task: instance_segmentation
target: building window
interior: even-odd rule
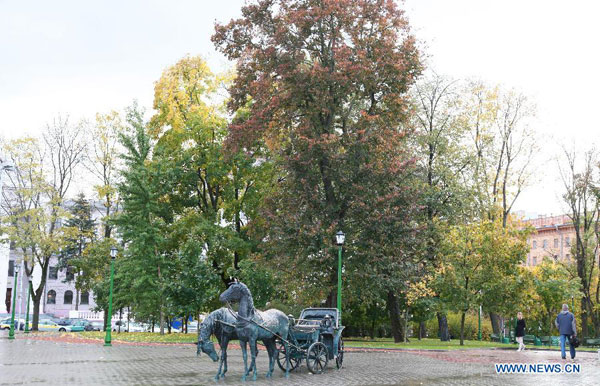
[[[69,281],[73,281],[74,279],[74,268],[72,266],[68,266],[70,267],[67,267],[66,276],[66,280]]]
[[[558,238],[555,238],[554,241],[554,248],[558,248],[559,246],[559,242]]]
[[[537,263],[537,259],[535,256],[533,259],[533,264],[531,265],[535,266]]]
[[[72,304],[73,296],[73,292],[69,290],[65,292],[64,297],[64,304]]]
[[[53,290],[49,290],[47,294],[47,299],[46,303],[49,304],[55,304],[56,302],[56,292]]]
[[[8,271],[8,275],[9,277],[13,277],[14,275],[14,265],[15,261],[13,260],[9,260]]]
[[[566,254],[566,257],[567,261],[570,261],[570,254]]]
[[[548,242],[545,238],[543,241],[543,246],[544,250],[546,248],[548,248]]]
[[[58,269],[55,265],[54,267],[49,267],[49,279],[56,280],[58,275]]]
[[[89,292],[85,291],[87,292],[82,292],[81,295],[80,304],[85,305],[89,304]]]
[[[537,241],[535,240],[534,239],[532,248],[535,249],[537,248]]]
[[[570,247],[571,245],[570,241],[570,237],[567,236],[565,239],[566,246]]]

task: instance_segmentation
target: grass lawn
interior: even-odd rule
[[[429,349],[442,350],[456,350],[471,349],[500,348],[517,349],[516,344],[503,344],[498,342],[465,340],[464,346],[460,346],[460,340],[452,340],[449,342],[442,342],[438,339],[425,338],[419,341],[418,339],[411,339],[409,343],[394,343],[392,339],[382,338],[372,340],[361,338],[344,338],[345,346],[351,348],[370,348],[393,349],[416,349],[425,350]],[[134,332],[130,333],[122,332],[123,333],[112,332],[111,337],[113,341],[135,342],[146,343],[195,343],[197,340],[197,333],[192,333],[186,334],[180,333],[176,333],[161,335],[157,333]],[[62,336],[79,337],[103,341],[105,336],[105,332],[79,332],[77,333],[61,333]],[[537,350],[548,349],[558,349],[557,345],[552,347],[527,345],[527,349],[533,349]],[[577,351],[589,351],[596,352],[598,348],[585,348],[580,346]],[[238,342],[231,342],[230,345],[238,346]]]
[[[359,338],[344,338],[345,347],[360,348],[365,348],[414,349],[459,350],[463,349],[500,348],[517,349],[517,344],[504,344],[496,342],[471,340],[465,340],[463,346],[460,345],[460,340],[456,339],[447,342],[443,342],[438,339],[425,338],[421,340],[411,338],[409,343],[394,343],[392,339],[383,339],[367,340]],[[527,349],[543,350],[544,349],[559,349],[559,346],[539,346],[527,345]],[[589,348],[580,346],[576,349],[579,351],[590,351],[594,352],[598,350],[597,348]]]
[[[185,334],[181,333],[176,333],[160,335],[159,333],[143,332],[133,332],[129,333],[125,332],[118,333],[113,331],[111,334],[111,340],[114,341],[139,342],[156,343],[193,343],[197,342],[197,332]],[[89,339],[93,339],[104,340],[105,336],[105,332],[89,331],[90,332],[62,333],[74,337],[80,336]]]

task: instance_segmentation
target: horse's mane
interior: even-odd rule
[[[254,306],[253,299],[251,293],[249,289],[244,283],[240,282],[237,283],[243,293],[247,296],[247,314],[248,316],[252,316],[256,311],[255,307]]]

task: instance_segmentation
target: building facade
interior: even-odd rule
[[[566,215],[560,215],[558,216],[539,216],[538,218],[525,220],[524,223],[530,225],[536,229],[529,237],[528,242],[530,248],[525,265],[528,266],[535,266],[541,263],[545,257],[567,263],[573,261],[571,250],[572,243],[575,242],[575,230],[571,219]]]

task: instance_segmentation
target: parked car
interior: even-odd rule
[[[127,325],[127,321],[119,320],[112,324],[112,330],[115,331],[119,331],[119,326],[121,332],[128,332]]]
[[[142,323],[136,322],[130,322],[129,325],[129,332],[143,332],[147,331],[147,326]]]
[[[191,321],[187,323],[188,333],[197,332],[198,330],[198,322],[196,321]]]
[[[55,321],[49,319],[45,319],[43,320],[39,320],[38,325],[38,330],[41,331],[67,331],[67,330],[66,326],[62,326],[58,325]]]
[[[79,319],[77,320],[73,320],[72,324],[70,325],[71,331],[72,332],[78,332],[85,331],[85,327],[90,323],[88,320],[83,319]]]
[[[100,321],[91,321],[84,327],[85,331],[102,331],[104,328],[104,322]]]
[[[11,318],[8,318],[0,320],[0,329],[2,330],[6,330],[10,329],[11,323]]]

